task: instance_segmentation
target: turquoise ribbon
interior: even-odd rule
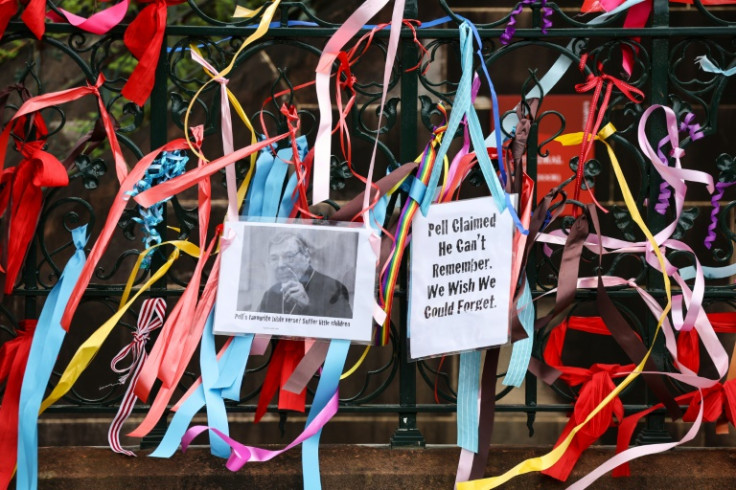
[[[523,381],[527,371],[532,352],[535,314],[535,310],[528,281],[525,281],[525,286],[517,303],[517,310],[520,311],[519,319],[524,330],[527,334],[527,338],[514,342],[507,372],[502,382],[503,385],[510,386],[519,387]]]
[[[202,341],[200,360],[200,366],[202,374],[202,383],[181,405],[174,415],[160,444],[150,456],[169,459],[177,450],[182,438],[189,426],[193,417],[207,404],[208,426],[214,427],[227,435],[228,431],[227,416],[224,405],[224,397],[238,402],[240,398],[240,389],[254,335],[235,336],[219,361],[216,357],[212,332],[212,315],[209,315]],[[221,457],[229,457],[230,447],[217,437],[210,439],[212,454]]]
[[[48,382],[66,333],[60,323],[64,310],[86,260],[83,248],[87,241],[87,227],[85,225],[72,230],[72,239],[76,249],[74,254],[69,260],[58,282],[51,291],[41,312],[33,338],[21,389],[19,405],[16,489],[37,489],[38,480],[38,415]]]
[[[323,409],[338,390],[338,386],[350,345],[350,341],[344,340],[331,340],[320,378],[307,419],[305,426],[308,426]],[[321,490],[318,449],[321,430],[303,442],[302,453],[302,467],[305,490]]]
[[[263,205],[265,189],[265,182],[274,163],[275,158],[271,147],[266,147],[260,153],[256,161],[256,169],[249,188],[243,210],[243,215],[252,216],[262,216]]]
[[[457,408],[457,445],[462,448],[474,453],[478,452],[479,395],[481,359],[481,352],[476,350],[460,353],[460,365],[458,379]]]
[[[296,199],[295,193],[297,181],[297,176],[294,171],[290,177],[288,182],[283,192],[283,196],[278,211],[278,218],[288,218],[294,206]],[[304,160],[308,152],[308,148],[306,136],[301,136],[296,139],[297,149],[300,160]],[[288,154],[285,156],[286,160],[291,160],[293,155],[293,150],[290,146]]]
[[[468,22],[464,22],[459,26],[461,62],[462,74],[457,89],[444,137],[436,154],[435,161],[427,186],[420,203],[422,212],[425,217],[434,198],[442,168],[441,163],[445,157],[453,140],[452,136],[456,133],[463,118],[466,118],[471,141],[484,179],[490,190],[499,212],[508,209],[517,228],[523,233],[527,233],[510,201],[510,197],[503,189],[487,152],[478,116],[472,104],[472,81],[474,72],[472,64],[473,52],[473,45],[472,28]]]

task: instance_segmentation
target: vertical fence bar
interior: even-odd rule
[[[651,67],[650,104],[668,104],[669,58],[669,41],[667,37],[656,37],[652,38]],[[660,179],[656,171],[650,165],[647,179],[649,187],[648,191],[647,222],[649,229],[655,234],[665,226],[665,217],[655,211],[654,207],[658,200]],[[636,439],[637,444],[650,444],[660,442],[668,442],[672,440],[671,435],[665,429],[665,416],[662,412],[647,416],[645,427]],[[651,25],[653,28],[669,26],[669,5],[668,0],[654,0]],[[667,133],[664,118],[652,118],[652,122],[649,126],[647,135],[650,141],[658,141]],[[652,357],[658,369],[664,370],[664,364],[665,346],[663,336],[659,335],[652,353]],[[663,280],[660,272],[649,268],[647,276],[647,289],[651,292],[663,290],[664,286]],[[656,319],[648,315],[647,326],[647,340],[651,343],[656,327]],[[649,389],[645,389],[646,404],[657,403]]]
[[[525,405],[530,409],[527,413],[527,425],[529,432],[529,437],[534,436],[534,424],[536,416],[538,380],[531,372],[527,372],[525,379]],[[526,172],[536,183],[538,170],[537,164],[538,150],[538,124],[535,120],[531,125],[527,142]],[[534,286],[537,282],[536,261],[533,252],[528,259],[526,268],[527,280],[531,289],[534,290]],[[533,342],[533,355],[539,355],[541,358],[541,350],[539,347],[539,337],[538,333],[531,333],[538,338]],[[532,203],[537,203],[537,190],[535,185],[532,191]]]
[[[401,409],[407,409],[399,411],[399,426],[391,438],[391,447],[424,447],[424,438],[416,425],[416,363],[409,363],[407,342],[408,308],[408,278],[407,255],[401,265],[399,299],[400,314],[398,346],[399,380],[399,401]],[[417,151],[418,77],[418,69],[407,73],[406,69],[416,65],[418,61],[418,51],[411,38],[402,38],[399,54],[400,58],[399,67],[401,79],[401,109],[400,162],[408,162],[414,159]],[[408,0],[405,7],[404,18],[413,19],[418,18],[418,0]]]
[[[168,73],[167,69],[168,59],[167,47],[169,43],[166,34],[163,39],[160,56],[155,74],[155,84],[150,97],[150,147],[151,151],[165,144],[168,140],[167,130],[168,126]],[[141,439],[140,449],[157,447],[165,434],[168,424],[168,409],[148,435]],[[153,295],[165,293],[167,286],[167,280],[165,275],[151,287]],[[150,270],[157,270],[164,264],[164,256],[160,253],[153,253]],[[163,221],[158,227],[158,231],[164,238],[167,232],[166,228],[167,224],[166,207],[163,207]],[[147,345],[152,347],[157,339],[159,330],[155,330]],[[158,382],[153,389],[158,390]]]

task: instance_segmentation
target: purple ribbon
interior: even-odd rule
[[[692,113],[687,113],[678,128],[680,133],[688,132],[690,137],[691,141],[695,141],[704,137],[702,127],[695,120],[695,115]],[[671,188],[664,180],[660,185],[660,191],[657,204],[655,206],[655,211],[661,215],[665,214],[668,207],[671,194]],[[671,143],[669,136],[665,136],[657,145],[657,154],[660,160],[664,163],[668,162],[668,158],[666,158],[662,149],[667,143]],[[678,148],[674,148],[669,155],[678,157],[682,156],[682,151]],[[712,222],[713,229],[715,229],[715,223]],[[706,244],[708,243],[706,238]]]
[[[535,4],[537,0],[522,0],[512,12],[504,32],[500,37],[500,42],[504,45],[509,44],[516,31],[516,16],[521,13],[525,5],[530,5]],[[552,9],[546,6],[548,0],[541,0],[541,11],[543,15],[542,20],[542,25],[541,29],[543,34],[547,34],[548,31],[552,26],[551,16],[553,12]]]
[[[719,201],[723,196],[725,189],[735,184],[736,184],[736,181],[732,182],[720,182],[720,181],[715,184],[715,192],[712,196],[711,201],[712,206],[711,219],[708,229],[707,235],[704,241],[706,248],[710,250],[716,237],[715,231],[717,226],[718,216],[720,209]]]

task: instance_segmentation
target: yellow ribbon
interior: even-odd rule
[[[279,5],[281,0],[276,0],[266,8],[257,28],[244,42],[237,51],[228,65],[224,70],[219,73],[219,77],[226,77],[233,69],[241,52],[252,43],[265,35]],[[211,77],[195,94],[190,102],[185,115],[184,126],[185,137],[192,152],[204,161],[209,161],[195,147],[190,140],[189,131],[189,118],[193,107],[200,95],[208,85],[215,81],[214,74],[208,73]],[[251,142],[256,143],[256,136],[252,126],[245,113],[232,92],[228,88],[228,97],[238,114],[251,131]],[[256,156],[254,153],[251,157],[251,169],[253,169]],[[256,13],[249,11],[250,15],[241,15],[239,16],[252,17]],[[247,177],[243,184],[250,180]],[[241,11],[236,10],[236,16]],[[240,196],[241,190],[239,188],[238,195]],[[245,186],[241,184],[241,189]],[[243,195],[246,193],[243,189]]]
[[[164,242],[148,249],[140,254],[134,270],[137,271],[144,257],[152,250],[164,245],[171,245],[175,247],[168,259],[143,285],[129,301],[121,301],[121,306],[118,311],[93,333],[77,350],[61,376],[59,381],[53,390],[43,402],[38,413],[43,413],[48,407],[57,401],[68,392],[91,362],[110,333],[133,303],[154,284],[163,277],[178,258],[181,251],[194,256],[199,256],[199,248],[189,242],[177,240],[177,241]],[[135,271],[126,285],[123,296],[126,300],[130,293],[135,275]]]
[[[665,287],[667,303],[658,321],[651,345],[644,358],[626,378],[596,407],[591,411],[582,423],[573,428],[569,434],[558,447],[543,456],[527,459],[500,476],[458,483],[457,490],[483,490],[495,488],[517,476],[528,473],[546,470],[558,462],[565,452],[578,432],[637,377],[641,374],[654,346],[662,324],[671,308],[671,287],[670,280],[666,273],[665,260],[654,237],[646,225],[638,209],[634,198],[625,179],[621,168],[612,148],[606,139],[617,132],[615,128],[610,122],[596,135],[595,140],[602,142],[606,148],[627,208],[632,218],[642,231],[651,245],[661,267]],[[560,136],[554,140],[565,146],[577,145],[582,142],[584,132]]]

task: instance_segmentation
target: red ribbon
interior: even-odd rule
[[[23,116],[10,123],[11,133],[16,139],[16,148],[24,158],[15,167],[4,169],[0,180],[2,187],[0,194],[0,215],[7,213],[5,218],[9,223],[7,236],[3,238],[1,244],[6,273],[4,290],[6,294],[11,294],[36,227],[43,203],[43,187],[58,187],[68,185],[68,177],[65,167],[57,158],[43,150],[48,132],[40,113],[36,112],[29,116]],[[26,131],[31,123],[34,131]],[[35,139],[29,141],[32,132]]]
[[[277,391],[279,391],[278,409],[283,410],[291,410],[301,412],[305,412],[306,388],[300,393],[291,393],[283,388],[298,364],[304,356],[304,341],[297,341],[280,339],[276,345],[264,381],[256,411],[254,421],[259,422]]]
[[[543,356],[547,364],[561,371],[560,378],[570,386],[582,385],[569,420],[555,447],[565,440],[573,428],[582,423],[591,411],[601,403],[603,399],[615,389],[613,378],[625,376],[635,368],[635,364],[594,364],[589,369],[563,365],[562,354],[565,338],[568,328],[598,335],[611,335],[601,317],[579,317],[571,316],[551,331]],[[620,422],[624,415],[623,403],[617,397],[609,403],[578,432],[562,457],[551,467],[542,473],[562,481],[566,480],[583,451],[599,438],[611,426],[614,415]]]
[[[32,33],[39,39],[42,37],[45,31],[45,18],[46,0],[29,0],[24,2],[25,6],[21,18]],[[0,0],[0,39],[2,38],[9,22],[16,15],[18,8],[18,0]]]
[[[683,416],[683,421],[692,422],[697,418],[700,403],[703,403],[703,420],[707,422],[717,422],[716,433],[728,432],[727,422],[736,427],[736,380],[729,374],[724,382],[716,384],[703,390],[702,402],[698,390],[683,394],[674,399],[680,403],[688,402],[689,406]],[[700,349],[697,331],[693,329],[689,331],[680,332],[677,339],[677,351],[679,363],[697,373],[700,366]],[[617,454],[628,449],[632,437],[638,423],[642,418],[656,410],[661,409],[663,405],[659,404],[642,411],[624,418],[619,428],[617,440]],[[717,333],[736,333],[736,312],[724,312],[722,313],[707,313],[708,319]],[[631,471],[627,462],[613,470],[613,477],[629,476]]]
[[[167,8],[184,2],[186,0],[139,0],[139,3],[148,3],[127,28],[124,35],[124,44],[139,62],[121,91],[123,96],[140,106],[144,105],[152,90],[155,82],[155,72],[159,59],[167,21]]]
[[[627,98],[633,102],[640,103],[644,101],[644,93],[635,87],[617,78],[603,73],[603,66],[599,62],[598,69],[600,75],[588,74],[586,81],[575,86],[575,90],[579,93],[594,91],[582,141],[576,174],[576,182],[573,199],[578,201],[584,177],[583,170],[593,145],[595,138],[601,126],[602,121],[609,103],[613,88],[616,87]],[[607,212],[596,200],[590,188],[587,188],[592,200],[602,211]],[[583,72],[587,59],[587,54],[584,54],[581,58],[579,69]],[[599,100],[605,86],[605,91],[603,99],[597,112],[594,125],[594,119]],[[572,213],[576,218],[579,214],[579,208],[575,207]]]
[[[0,347],[0,384],[5,383],[5,388],[0,409],[0,455],[0,488],[7,488],[14,474],[17,456],[18,420],[19,401],[23,378],[37,321],[33,320],[26,320],[21,322],[15,338],[4,343]]]

